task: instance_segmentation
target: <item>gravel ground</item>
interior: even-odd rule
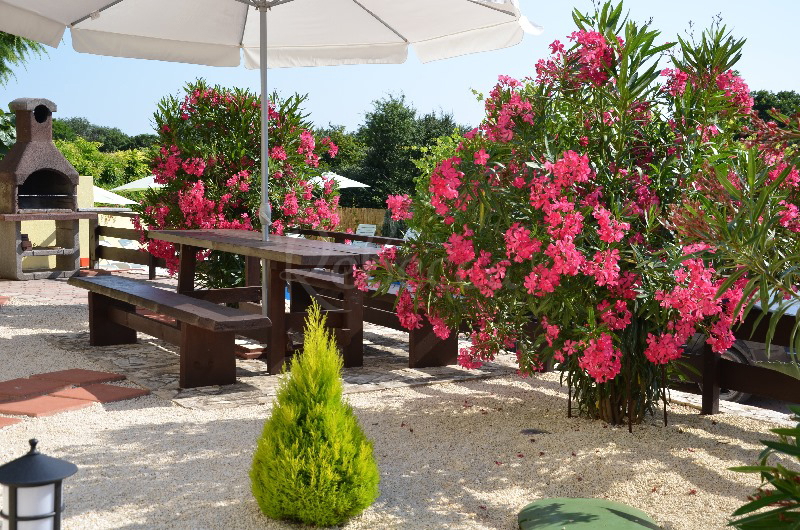
[[[566,418],[566,394],[554,373],[526,379],[513,376],[349,394],[347,398],[373,442],[381,473],[381,495],[374,505],[344,526],[349,529],[426,528],[516,529],[516,515],[528,502],[547,497],[597,497],[627,503],[650,514],[665,529],[724,528],[730,515],[758,483],[757,477],[727,471],[730,466],[754,464],[771,423],[731,414],[703,418],[692,408],[670,405],[667,428],[659,415],[636,427],[632,433],[581,418]],[[28,438],[38,438],[43,453],[75,462],[80,472],[65,482],[65,529],[209,528],[214,529],[302,528],[262,517],[250,492],[248,472],[257,439],[271,406],[250,405],[209,410],[190,410],[153,395],[25,421],[0,430],[0,462],[6,462],[26,452]],[[0,380],[67,368],[101,369],[79,353],[57,348],[59,336],[86,329],[85,307],[64,302],[45,306],[20,296],[0,309]]]

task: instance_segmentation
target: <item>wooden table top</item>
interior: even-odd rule
[[[299,238],[271,235],[269,241],[263,241],[260,232],[232,229],[193,229],[191,230],[156,230],[148,232],[148,237],[157,240],[215,250],[280,262],[296,266],[326,267],[358,265],[376,257],[379,249],[374,247],[355,247],[351,245]]]

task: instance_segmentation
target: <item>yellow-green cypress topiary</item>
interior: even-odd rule
[[[292,359],[290,372],[281,383],[271,417],[266,421],[256,449],[250,474],[253,493],[263,513],[271,518],[292,520],[320,526],[330,526],[340,524],[367,508],[378,496],[379,473],[371,441],[365,436],[350,406],[342,400],[341,359],[334,341],[326,327],[319,307],[315,302],[309,310],[306,323],[303,352]]]

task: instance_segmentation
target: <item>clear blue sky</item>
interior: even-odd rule
[[[482,106],[471,93],[471,88],[488,93],[500,73],[520,78],[533,74],[535,61],[548,55],[548,44],[555,39],[565,40],[574,27],[571,16],[573,6],[585,11],[592,9],[590,0],[578,0],[574,3],[557,0],[521,0],[522,11],[534,22],[546,28],[541,36],[527,35],[519,45],[508,49],[422,64],[412,54],[403,65],[373,65],[269,70],[269,87],[284,95],[296,92],[310,95],[305,108],[316,125],[340,124],[352,131],[361,123],[372,102],[389,94],[403,94],[419,112],[440,111],[452,113],[459,124],[476,124],[482,116]],[[152,116],[158,101],[167,94],[177,94],[186,82],[202,77],[211,83],[259,89],[259,72],[243,68],[220,68],[154,61],[95,56],[72,51],[68,32],[60,47],[16,70],[17,79],[0,88],[0,106],[18,97],[43,97],[53,100],[58,106],[56,117],[84,116],[95,124],[117,127],[129,134],[152,132]],[[800,2],[796,0],[769,0],[758,2],[739,0],[627,0],[625,7],[632,19],[642,22],[652,18],[654,28],[661,30],[663,41],[674,41],[677,34],[685,35],[691,21],[698,32],[719,15],[736,36],[748,38],[738,68],[752,90],[800,90],[800,55],[797,42]]]

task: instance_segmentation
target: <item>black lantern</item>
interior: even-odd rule
[[[5,521],[4,530],[61,530],[61,513],[64,507],[62,500],[62,480],[77,472],[77,466],[69,462],[41,454],[36,447],[38,440],[30,439],[31,449],[27,454],[0,467],[0,484],[3,490],[3,502],[0,511],[0,519]]]

